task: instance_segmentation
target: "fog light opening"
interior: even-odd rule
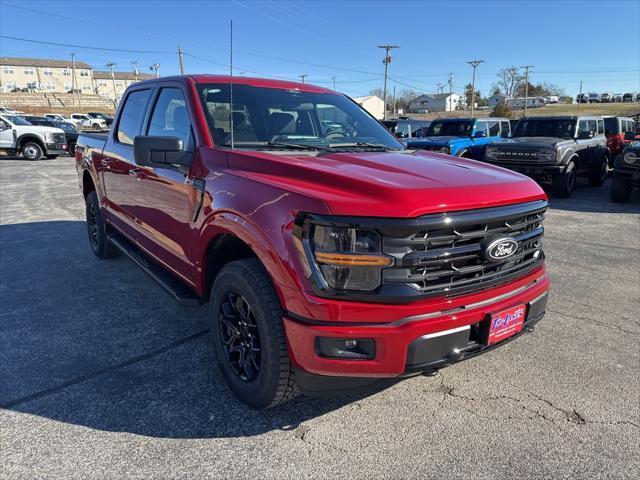
[[[375,358],[375,340],[371,339],[350,339],[322,337],[315,337],[315,350],[317,355],[321,357],[334,359],[357,360],[371,360]]]

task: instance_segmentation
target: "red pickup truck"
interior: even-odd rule
[[[90,247],[100,259],[126,253],[184,306],[210,302],[210,330],[217,362],[227,383],[240,399],[256,407],[276,406],[300,392],[310,394],[361,389],[386,379],[431,372],[502,345],[532,328],[544,315],[549,285],[542,247],[543,221],[548,199],[535,182],[514,172],[475,161],[432,152],[407,150],[391,133],[347,96],[312,85],[242,77],[198,75],[161,78],[137,83],[127,89],[108,135],[80,135],[75,160],[85,204]]]

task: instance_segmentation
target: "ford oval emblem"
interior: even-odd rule
[[[501,237],[490,242],[485,249],[485,255],[488,260],[496,262],[503,261],[513,256],[516,252],[518,248],[518,243],[510,237]]]

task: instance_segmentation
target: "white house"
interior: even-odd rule
[[[384,118],[384,101],[375,95],[370,95],[368,96],[358,97],[354,97],[353,100],[370,113],[374,117],[379,120]]]
[[[441,93],[439,94],[425,94],[416,98],[409,103],[409,112],[418,113],[441,112],[459,109],[464,106],[464,100],[458,93]]]

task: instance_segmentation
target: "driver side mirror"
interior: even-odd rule
[[[626,132],[624,136],[624,140],[630,141],[634,141],[635,140],[637,135],[639,135],[638,133],[634,132]]]
[[[578,139],[581,140],[592,139],[594,135],[594,132],[592,131],[586,131],[582,130],[584,131],[580,131],[578,135]]]
[[[184,165],[191,165],[192,153],[184,151],[183,140],[177,137],[153,136],[136,136],[134,139],[134,160],[139,165],[152,167],[157,166]]]

